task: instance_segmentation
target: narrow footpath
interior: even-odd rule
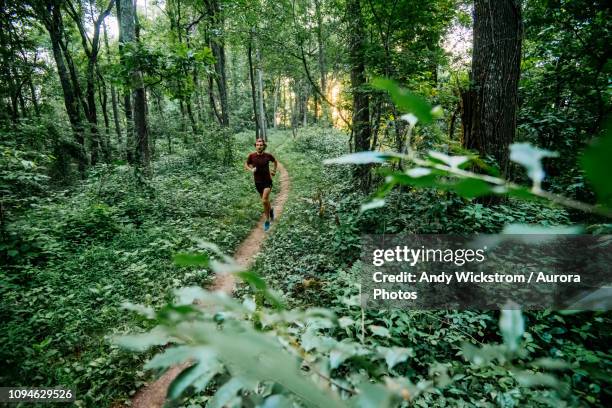
[[[166,400],[166,396],[168,388],[174,379],[185,369],[191,364],[187,362],[171,368],[158,379],[154,382],[144,387],[136,393],[131,402],[131,408],[162,408]],[[274,222],[267,233],[263,231],[264,216],[262,216],[259,221],[244,241],[239,246],[234,255],[236,262],[246,268],[251,264],[254,258],[260,250],[267,234],[271,233],[274,229]],[[279,169],[280,190],[276,195],[272,206],[275,214],[275,220],[280,219],[290,188],[290,180],[287,172],[283,165],[279,162],[278,171]],[[224,292],[228,294],[232,294],[235,288],[235,279],[233,274],[217,274],[212,284],[209,289],[211,290]]]

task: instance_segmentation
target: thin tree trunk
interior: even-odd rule
[[[111,100],[113,116],[115,131],[117,138],[117,143],[119,147],[123,144],[119,112],[118,105],[118,100],[116,90],[112,82],[110,85],[111,96]],[[106,50],[107,63],[111,66],[110,46],[109,48],[107,30],[105,22],[103,20],[103,28],[105,48]]]
[[[34,85],[33,84],[32,79],[31,77],[28,81],[28,85],[30,92],[31,97],[35,113],[35,114],[38,118],[40,115],[40,108],[37,99]]]
[[[110,163],[112,154],[111,152],[110,129],[110,122],[108,112],[108,96],[107,92],[106,85],[101,74],[97,68],[98,77],[99,75],[98,91],[98,95],[99,103],[101,107],[103,115],[105,132],[104,134],[104,138],[101,139],[102,145],[102,149],[104,156],[105,162]]]
[[[320,0],[315,0],[315,13],[317,21],[317,30],[316,28],[318,51],[318,59],[320,75],[320,90],[322,94],[327,96],[327,68],[324,43],[323,39],[324,37],[322,16]],[[322,122],[328,126],[332,123],[331,116],[330,106],[322,100],[321,106],[322,108]]]
[[[191,98],[187,97],[185,101],[188,117],[191,124],[192,129],[194,136],[198,134],[199,134],[197,123],[194,116],[192,107]]]
[[[263,75],[261,53],[258,46],[256,50],[257,66],[257,84],[258,106],[260,129],[260,137],[267,141],[267,126],[265,112],[264,104],[263,81]]]
[[[214,94],[214,87],[213,80],[212,76],[209,76],[208,81],[208,86],[209,102],[211,109],[211,116],[219,122],[219,124],[223,126],[223,120],[221,115],[220,114],[215,101]]]
[[[280,75],[277,82],[276,80],[275,82],[273,100],[272,124],[272,126],[275,130],[277,127],[277,114],[279,98],[280,90]]]
[[[255,138],[260,137],[260,125],[258,112],[257,107],[257,96],[255,84],[253,65],[252,50],[252,35],[249,41],[247,52],[249,75],[251,87],[251,93],[252,99],[253,111],[255,122]]]
[[[307,127],[308,105],[308,88],[307,84],[305,84],[303,90],[304,91],[301,104],[302,122],[303,127]]]

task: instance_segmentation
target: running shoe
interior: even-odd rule
[[[270,221],[274,221],[275,217],[274,216],[274,209],[272,208],[271,207],[269,212],[270,214]]]
[[[270,221],[268,220],[267,219],[264,223],[264,232],[267,232],[269,230],[270,226]]]

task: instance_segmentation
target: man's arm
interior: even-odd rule
[[[256,168],[256,167],[251,164],[250,160],[250,156],[249,156],[244,164],[245,171],[246,170],[250,172],[254,172]]]
[[[275,176],[277,170],[278,164],[277,160],[273,157],[273,169],[271,171],[271,175],[274,176]]]

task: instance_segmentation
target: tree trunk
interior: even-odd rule
[[[364,25],[362,16],[360,0],[347,0],[347,17],[349,21],[350,74],[353,105],[352,126],[352,130],[355,152],[366,151],[370,149],[370,140],[371,132],[369,118],[369,94],[363,89],[366,82],[364,45],[365,34],[363,30]],[[368,190],[370,182],[370,173],[368,165],[356,166],[355,176],[362,189]]]
[[[98,91],[98,95],[99,103],[101,107],[103,115],[104,125],[105,130],[104,134],[104,138],[101,139],[102,145],[102,150],[104,155],[104,159],[106,163],[110,163],[112,156],[111,150],[110,131],[110,121],[108,111],[108,96],[106,86],[106,84],[103,80],[102,75],[97,67],[98,78],[99,76]]]
[[[133,114],[131,94],[128,83],[125,83],[123,87],[124,114],[126,119],[126,130],[125,145],[124,145],[126,161],[130,164],[134,164],[133,146],[134,136],[134,129]],[[120,61],[122,65],[126,65],[127,63],[124,53],[124,45],[125,41],[124,36],[124,31],[120,29],[119,36],[119,51]],[[122,2],[121,0],[117,2],[117,11],[119,23],[121,25],[122,13]]]
[[[111,94],[111,100],[113,115],[116,137],[117,135],[117,143],[120,147],[123,143],[121,129],[117,94],[114,86],[111,82],[110,88]],[[107,59],[107,63],[111,66],[110,48],[108,43],[108,39],[107,30],[105,22],[103,22],[104,35],[104,39]]]
[[[517,98],[520,69],[522,34],[522,22],[520,2],[516,0],[501,0],[494,2],[487,0],[476,0],[474,11],[474,40],[472,61],[471,88],[462,94],[463,145],[467,148],[477,150],[483,157],[489,155],[495,159],[503,175],[508,175],[509,153],[508,145],[513,142],[516,126]]]
[[[249,75],[251,87],[251,91],[253,110],[254,117],[255,123],[255,136],[256,138],[260,137],[260,124],[258,115],[257,104],[257,95],[256,91],[254,74],[252,56],[252,35],[249,40],[248,49],[247,48],[248,63]]]
[[[304,87],[304,91],[301,104],[302,114],[302,127],[306,127],[308,123],[307,121],[308,113],[308,88],[306,84]]]
[[[220,107],[221,125],[226,127],[229,126],[229,110],[227,92],[226,60],[225,53],[224,41],[221,35],[210,35],[210,42],[211,48],[215,61],[214,67],[216,72],[215,81],[218,87]],[[223,31],[223,22],[221,18],[221,14],[218,1],[216,0],[206,0],[207,10],[211,20],[212,29],[216,32]]]
[[[260,128],[260,135],[259,137],[267,141],[267,124],[264,105],[263,82],[263,75],[261,53],[258,46],[256,50],[257,66],[257,86],[258,104],[258,108]]]
[[[61,39],[63,35],[63,22],[60,8],[58,4],[48,4],[45,12],[51,13],[45,20],[45,24],[50,36],[53,54],[61,85],[64,98],[64,103],[75,139],[80,148],[78,163],[79,171],[83,177],[88,162],[85,152],[85,139],[83,125],[81,119],[80,105],[64,60],[64,56],[61,44]]]
[[[208,90],[210,110],[210,114],[211,120],[217,120],[222,126],[223,121],[221,116],[218,111],[214,96],[214,89],[213,78],[209,74],[208,81]]]
[[[114,4],[114,0],[110,0],[108,5],[93,22],[93,37],[90,42],[83,20],[83,14],[76,10],[71,1],[66,2],[66,8],[68,13],[74,21],[78,29],[81,39],[83,50],[87,58],[86,81],[86,88],[84,109],[86,117],[90,127],[91,163],[96,164],[99,159],[101,149],[104,143],[99,134],[95,96],[95,80],[97,65],[97,60],[100,48],[100,27],[106,17],[110,12]],[[76,74],[74,81],[78,81]]]
[[[132,68],[129,79],[129,87],[132,91],[134,128],[135,133],[135,164],[143,173],[146,176],[150,175],[150,160],[149,139],[147,123],[147,114],[146,97],[142,73],[135,68]],[[124,46],[131,43],[134,44],[138,41],[136,34],[136,10],[133,0],[120,0],[121,5],[120,22],[120,41]]]
[[[315,13],[317,21],[317,29],[316,29],[318,48],[318,58],[320,77],[320,87],[321,93],[327,97],[327,67],[323,37],[324,39],[322,15],[320,0],[315,0]],[[325,101],[321,101],[322,115],[322,121],[324,125],[328,126],[332,123],[330,107]]]
[[[38,118],[40,115],[40,108],[37,100],[35,88],[31,77],[28,81],[28,84],[32,101],[35,113]]]
[[[272,125],[273,129],[277,129],[277,112],[279,103],[280,87],[280,81],[281,79],[279,75],[278,81],[275,81],[274,87],[273,102],[272,121]]]

